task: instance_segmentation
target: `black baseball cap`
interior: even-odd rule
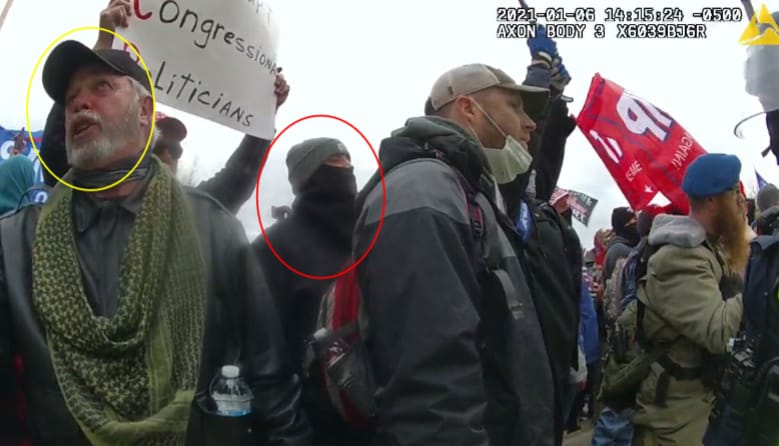
[[[126,51],[111,49],[94,51],[76,40],[67,40],[57,45],[52,51],[45,62],[42,73],[43,86],[49,96],[60,105],[64,104],[67,89],[72,78],[76,71],[88,65],[95,64],[101,64],[118,73],[132,78],[151,91],[149,80],[147,73],[139,64],[134,61]]]

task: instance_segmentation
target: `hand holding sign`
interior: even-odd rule
[[[100,14],[99,27],[115,32],[118,27],[125,28],[128,26],[128,20],[132,15],[132,5],[131,0],[110,0],[109,5]],[[111,49],[114,38],[112,34],[101,31],[94,49]]]
[[[276,76],[275,83],[274,83],[276,99],[276,110],[285,103],[289,94],[290,88],[286,81],[284,76],[281,72],[283,68],[278,68],[278,73]]]

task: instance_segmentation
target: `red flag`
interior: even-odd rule
[[[585,105],[576,122],[603,161],[632,207],[637,210],[645,207],[659,191],[668,198],[675,207],[685,213],[688,209],[687,199],[681,188],[682,180],[688,165],[695,159],[706,152],[686,130],[669,115],[649,102],[641,98],[597,74],[593,78]]]

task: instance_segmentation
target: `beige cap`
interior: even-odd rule
[[[533,119],[545,110],[549,95],[549,89],[518,84],[502,70],[483,64],[468,64],[450,70],[440,76],[433,86],[428,101],[425,112],[431,114],[437,111],[460,96],[472,94],[493,87],[497,87],[518,92],[522,98],[525,110]]]

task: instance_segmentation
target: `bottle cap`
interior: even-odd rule
[[[240,374],[240,370],[238,366],[232,365],[224,365],[221,369],[221,373],[223,377],[230,379],[237,378]]]

